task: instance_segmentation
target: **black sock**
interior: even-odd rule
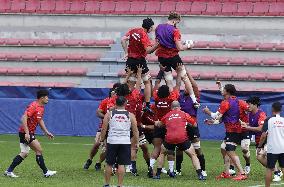
[[[109,184],[105,184],[107,185],[104,185],[104,187],[109,187]]]
[[[146,102],[146,107],[150,108],[150,102]]]
[[[205,166],[205,159],[203,154],[201,155],[199,155],[198,158],[200,163],[201,169],[201,170],[206,171]]]
[[[156,175],[159,176],[161,175],[162,168],[157,168],[157,172]]]
[[[150,166],[150,160],[147,160],[146,163],[149,168]]]
[[[179,173],[181,171],[181,167],[183,160],[183,154],[177,154],[176,157],[176,169]]]
[[[234,166],[232,165],[230,165],[230,169],[233,170],[234,170]]]
[[[196,170],[196,173],[199,175],[203,174],[202,173],[202,171],[203,170],[200,169]]]
[[[19,155],[17,155],[13,160],[11,164],[7,170],[9,172],[13,172],[13,171],[17,165],[18,166],[24,159]]]
[[[246,166],[250,166],[250,163],[246,163]]]
[[[280,171],[278,170],[276,171],[274,171],[274,175],[279,175]]]
[[[131,161],[132,169],[132,170],[136,171],[137,170],[136,165],[136,161]]]
[[[42,170],[45,175],[48,170],[45,165],[43,156],[41,155],[36,155],[36,161],[39,166]]]

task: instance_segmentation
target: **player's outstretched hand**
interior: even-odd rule
[[[130,75],[134,73],[129,66],[126,66],[125,71],[128,72],[126,73]]]
[[[203,108],[203,111],[204,113],[209,115],[210,113],[210,109],[206,106],[207,107]]]
[[[139,64],[137,67],[137,74],[141,75],[143,70],[143,67]]]
[[[50,139],[54,139],[54,135],[52,133],[48,132],[47,131],[46,136]]]
[[[180,72],[181,72],[183,68],[183,64],[182,63],[178,63],[177,66],[177,71]]]
[[[242,127],[244,128],[248,127],[247,123],[246,123],[239,119],[239,121]]]

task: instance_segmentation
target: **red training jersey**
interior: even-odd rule
[[[39,104],[37,101],[34,101],[27,107],[24,114],[26,114],[28,119],[27,120],[27,124],[29,132],[29,133],[34,134],[37,126],[42,119],[42,118],[44,114],[44,106]],[[23,126],[23,124],[22,123],[19,129],[19,132],[24,133],[25,133]]]
[[[159,45],[157,49],[155,55],[156,53],[156,56],[164,58],[170,58],[175,56],[178,55],[179,51],[177,48],[167,48],[160,45]],[[173,38],[175,42],[181,40],[181,34],[179,30],[180,29],[175,29],[173,33]]]
[[[165,123],[166,130],[165,141],[170,144],[177,144],[185,142],[188,138],[186,127],[187,123],[194,124],[197,122],[188,114],[178,109],[177,110],[173,110],[166,114],[161,120],[164,125]]]
[[[125,36],[129,38],[128,53],[128,57],[135,58],[144,58],[147,56],[146,49],[149,46],[151,46],[151,43],[149,38],[147,34],[143,28],[133,28],[135,29],[130,29],[126,34]]]
[[[99,105],[98,109],[101,110],[105,115],[113,106],[114,108],[115,103],[114,100],[111,100],[113,99],[108,97],[104,99],[104,101],[103,99]],[[100,124],[100,127],[98,128],[102,128],[103,120],[102,120]]]
[[[263,126],[264,122],[267,117],[265,112],[262,111],[259,115],[258,122],[258,126]],[[256,133],[255,136],[255,140],[256,144],[259,144],[261,135],[263,133]]]
[[[179,96],[179,91],[174,89],[170,94],[168,97],[164,98],[159,98],[157,94],[158,90],[156,90],[153,92],[153,96],[155,103],[155,111],[158,118],[159,119],[161,120],[167,113],[171,111],[171,104],[173,101],[178,100]]]

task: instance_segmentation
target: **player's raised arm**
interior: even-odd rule
[[[187,75],[191,83],[193,90],[194,93],[197,98],[199,98],[200,94],[199,96],[200,93],[199,92],[198,86],[196,82],[188,70],[187,71]]]
[[[128,47],[129,33],[126,34],[126,35],[122,37],[121,42],[122,47],[124,51],[124,56],[123,58],[125,61],[128,57]]]

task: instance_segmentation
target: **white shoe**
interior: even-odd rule
[[[229,173],[231,176],[236,175],[236,171],[231,169],[230,168]]]
[[[244,171],[247,176],[249,174],[251,169],[250,170],[250,166],[245,166]]]
[[[281,177],[278,175],[274,175],[274,177],[272,181],[274,182],[278,182],[281,181]]]
[[[202,171],[202,175],[205,177],[207,177],[207,172],[206,171]]]
[[[56,174],[58,172],[56,171],[52,171],[48,170],[47,173],[44,174],[44,177],[50,177]]]
[[[131,165],[127,165],[126,167],[126,171],[124,172],[129,173],[131,172]]]
[[[4,175],[8,177],[14,178],[18,178],[19,177],[12,172],[5,171]]]
[[[165,174],[167,174],[168,173],[166,169],[164,168],[162,168],[161,172]]]
[[[283,175],[282,171],[280,171],[279,174],[280,177],[284,176]]]

